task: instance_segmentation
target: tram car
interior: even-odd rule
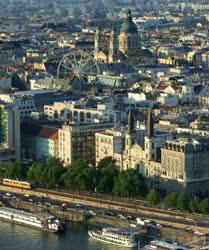
[[[32,184],[28,182],[24,181],[15,180],[11,179],[8,179],[4,178],[2,184],[3,182],[3,185],[14,187],[25,189],[30,189],[32,188]]]

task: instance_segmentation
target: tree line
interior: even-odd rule
[[[32,181],[36,185],[42,187],[60,187],[71,190],[90,191],[97,191],[101,193],[110,194],[122,197],[145,197],[147,190],[145,179],[137,170],[131,169],[124,171],[120,171],[111,157],[103,158],[96,167],[89,165],[82,160],[77,160],[67,167],[63,167],[62,163],[58,160],[53,158],[48,160],[46,163],[40,162],[36,162],[29,168],[19,163],[15,163],[8,166],[0,168],[0,177],[7,178]]]
[[[14,163],[8,166],[0,166],[0,178],[8,178],[22,180],[27,180],[40,187],[46,187],[51,188],[58,187],[76,191],[95,191],[106,194],[122,197],[143,198],[147,200],[147,204],[151,206],[156,206],[160,205],[165,207],[168,209],[173,209],[183,211],[188,211],[198,213],[209,214],[209,196],[202,198],[195,196],[189,200],[184,192],[179,193],[175,192],[170,193],[165,197],[161,197],[160,193],[155,189],[148,190],[145,179],[137,170],[131,169],[120,171],[111,157],[106,157],[100,161],[96,167],[89,165],[82,160],[78,160],[74,162],[67,167],[63,167],[63,164],[57,159],[52,158],[45,163],[41,162],[36,162],[31,165],[33,166],[28,167],[19,163]]]
[[[192,212],[196,213],[209,214],[209,196],[202,198],[195,196],[194,197],[189,200],[184,192],[176,193],[178,192],[173,192],[169,194],[163,199],[160,198],[160,195],[156,189],[151,189],[153,190],[150,190],[147,196],[147,198],[148,204],[154,206],[159,204],[160,203],[164,206],[169,209],[173,209],[182,211],[183,212]]]

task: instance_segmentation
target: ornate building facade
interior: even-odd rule
[[[110,35],[109,48],[108,50],[104,48],[102,40],[100,25],[97,26],[95,36],[95,42],[94,59],[106,63],[108,62],[111,63],[125,62],[131,64],[138,65],[142,59],[142,57],[146,57],[141,48],[140,36],[139,35],[137,25],[133,22],[131,13],[128,9],[126,18],[124,21],[118,34],[115,23],[114,21],[113,25],[112,30]]]

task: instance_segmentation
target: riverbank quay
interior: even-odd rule
[[[26,190],[0,185],[0,191],[5,192],[9,192],[23,195],[27,195],[39,197],[44,197],[53,200],[75,204],[81,204],[85,206],[101,209],[111,210],[120,212],[125,213],[133,214],[141,217],[149,218],[155,220],[159,224],[176,228],[183,229],[195,232],[195,231],[199,231],[206,234],[209,234],[209,217],[203,215],[186,213],[182,213],[175,211],[169,211],[164,209],[149,207],[143,204],[133,204],[128,201],[119,201],[117,198],[116,200],[105,198],[107,199],[100,198],[99,195],[96,197],[84,195],[79,195],[70,193],[54,191],[55,190],[46,190],[40,189]]]
[[[77,209],[69,208],[63,211],[60,208],[60,206],[52,205],[51,206],[47,205],[41,205],[23,201],[12,200],[6,203],[10,205],[8,206],[18,209],[29,211],[34,213],[41,212],[48,212],[53,215],[57,217],[66,221],[68,221],[87,224],[88,225],[103,227],[107,226],[126,227],[130,227],[130,221],[122,220],[118,218],[114,218],[111,216],[95,214],[96,215],[90,215],[86,210],[82,209]],[[133,224],[136,225],[136,223]]]
[[[165,227],[159,227],[153,224],[145,227],[138,225],[134,219],[130,220],[120,219],[120,218],[102,214],[95,214],[89,215],[89,211],[82,207],[78,208],[68,208],[64,211],[60,210],[62,206],[58,205],[52,201],[50,203],[46,200],[43,199],[43,204],[19,200],[17,200],[21,198],[15,196],[10,199],[6,199],[6,203],[3,201],[2,205],[5,205],[22,210],[29,211],[35,213],[42,213],[47,212],[66,222],[70,221],[71,222],[78,223],[87,226],[91,228],[99,227],[97,228],[109,227],[128,228],[128,229],[132,228],[138,237],[136,239],[144,241],[142,240],[161,238],[167,238],[171,239],[176,242],[183,244],[196,240],[195,236],[191,231],[189,232],[183,230]],[[200,239],[199,243],[204,243],[204,239]]]

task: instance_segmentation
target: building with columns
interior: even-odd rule
[[[80,124],[90,123],[97,122],[115,122],[113,123],[121,122],[123,121],[125,116],[125,112],[115,110],[108,107],[108,109],[105,104],[101,104],[97,105],[97,108],[85,108],[81,106],[77,105],[73,102],[56,102],[52,105],[45,105],[44,108],[44,113],[47,117],[49,120],[66,121],[66,120]]]

